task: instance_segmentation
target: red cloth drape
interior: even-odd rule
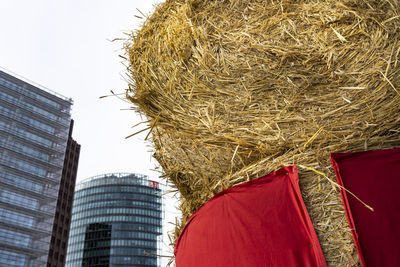
[[[297,267],[326,266],[325,261],[318,240],[301,196],[298,181],[297,168],[290,165],[268,175],[228,189],[217,194],[192,215],[185,226],[177,241],[175,251],[177,267],[259,267],[268,266]]]
[[[373,213],[352,196],[343,190],[341,192],[347,216],[360,257],[363,266],[374,267],[396,267],[400,266],[400,149],[389,149],[387,150],[372,151],[353,153],[335,153],[331,154],[331,158],[337,177],[338,183],[354,194],[363,201],[374,209]]]

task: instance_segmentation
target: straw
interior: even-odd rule
[[[162,167],[163,175],[180,193],[181,224],[176,228],[175,239],[189,216],[215,194],[227,188],[261,176],[286,165],[298,164],[308,168],[299,168],[300,184],[303,197],[329,266],[358,266],[359,262],[338,189],[330,182],[336,179],[329,158],[329,152],[350,152],[389,148],[400,146],[400,63],[400,3],[393,0],[330,0],[240,1],[178,0],[161,3],[139,30],[130,34],[125,46],[130,81],[127,97],[135,106],[135,110],[148,118],[149,140],[154,148],[154,155]]]

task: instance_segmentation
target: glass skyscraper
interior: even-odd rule
[[[159,258],[162,233],[162,190],[161,185],[154,181],[149,180],[147,176],[138,174],[115,173],[97,176],[87,179],[77,184],[74,199],[66,263],[66,267],[90,267],[94,266],[101,267],[117,266],[126,267],[160,266]]]
[[[30,266],[46,266],[58,192],[71,119],[70,114],[72,100],[64,97],[33,83],[9,74],[0,70],[0,266],[17,266],[21,267]]]

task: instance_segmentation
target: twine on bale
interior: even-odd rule
[[[147,117],[155,157],[163,168],[163,176],[179,190],[183,225],[193,212],[221,190],[261,176],[287,165],[297,164],[308,168],[299,168],[301,192],[329,266],[357,266],[358,259],[339,192],[331,182],[336,179],[329,158],[329,152],[351,152],[400,146],[400,56],[400,3],[393,0],[367,0],[361,1],[339,0],[288,0],[284,1],[238,0],[222,1],[174,0],[160,4],[139,30],[131,34],[125,46],[129,60],[128,73],[130,81],[127,97],[135,106],[135,110]],[[182,229],[177,226],[176,237]],[[320,172],[330,179],[321,178]]]

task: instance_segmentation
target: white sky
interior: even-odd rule
[[[146,133],[127,139],[125,137],[145,127],[141,125],[134,129],[130,128],[142,120],[132,111],[122,111],[130,106],[114,97],[99,99],[100,96],[110,94],[110,90],[121,93],[127,86],[125,79],[125,68],[119,55],[124,54],[121,41],[109,42],[116,38],[124,38],[124,32],[129,32],[140,27],[144,20],[133,15],[142,16],[138,10],[149,15],[153,9],[153,4],[161,1],[146,0],[0,0],[0,66],[74,100],[72,116],[75,121],[73,136],[81,145],[81,150],[77,181],[99,174],[114,172],[130,172],[146,174],[154,179],[158,178],[159,173],[151,170],[156,167],[156,161],[151,156],[149,144],[145,144],[144,140]],[[167,222],[172,221],[177,214],[173,207],[175,203],[168,197],[166,213]]]

